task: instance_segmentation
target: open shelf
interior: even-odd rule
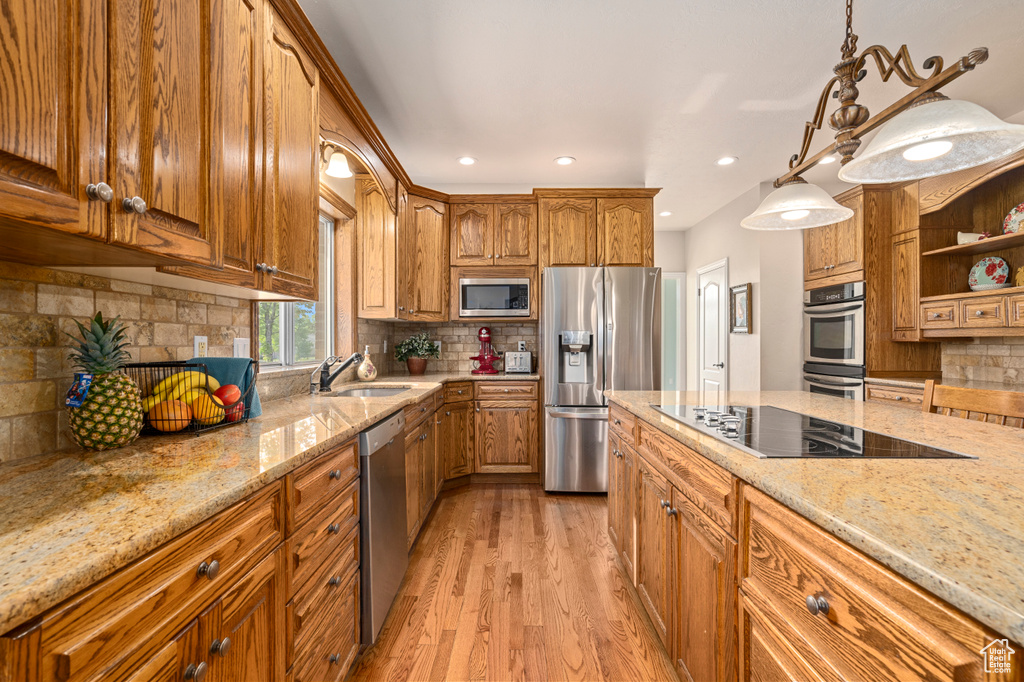
[[[968,244],[956,245],[924,252],[922,256],[934,256],[938,255],[947,256],[982,254],[1013,248],[1024,245],[1024,232],[1018,232],[992,237]]]
[[[1024,294],[1024,287],[1008,287],[1006,288],[989,290],[987,291],[969,291],[965,292],[924,297],[919,299],[923,303],[933,301],[937,301],[957,299],[991,297],[989,296],[1004,296],[1009,295]]]

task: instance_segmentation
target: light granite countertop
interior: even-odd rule
[[[1012,384],[996,382],[961,379],[936,379],[937,383],[948,386],[981,390],[989,390],[1019,392],[1024,392],[1024,384]],[[866,383],[892,386],[923,390],[926,380],[922,378],[902,377],[873,377],[869,376],[864,379]]]
[[[265,403],[262,417],[202,434],[141,438],[130,446],[106,452],[64,452],[0,464],[0,634],[27,621],[194,526],[398,410],[440,390],[443,382],[481,379],[538,380],[536,375],[499,375],[434,374],[418,377],[392,377],[368,383],[341,384],[335,387],[408,386],[410,390],[392,397],[372,398],[312,397],[304,395]]]
[[[975,460],[923,459],[760,459],[673,420],[649,407],[653,404],[700,404],[696,393],[610,391],[609,399],[913,582],[1009,638],[1024,644],[1024,431],[996,425],[956,419],[883,404],[853,401],[802,392],[732,392],[727,399],[733,405],[771,405],[979,457]]]

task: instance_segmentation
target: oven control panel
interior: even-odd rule
[[[865,283],[862,281],[823,287],[805,292],[804,299],[805,305],[819,305],[860,299],[864,298],[864,293]]]

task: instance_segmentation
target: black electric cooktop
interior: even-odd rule
[[[771,406],[745,406],[701,407],[686,405],[650,405],[656,410],[679,422],[724,441],[760,458],[792,458],[803,457],[826,458],[956,458],[977,459],[972,456],[942,449]]]

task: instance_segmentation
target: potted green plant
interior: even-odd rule
[[[396,360],[406,362],[410,375],[422,375],[426,372],[427,358],[437,358],[441,355],[439,349],[431,339],[429,333],[424,331],[396,344],[394,356]]]

